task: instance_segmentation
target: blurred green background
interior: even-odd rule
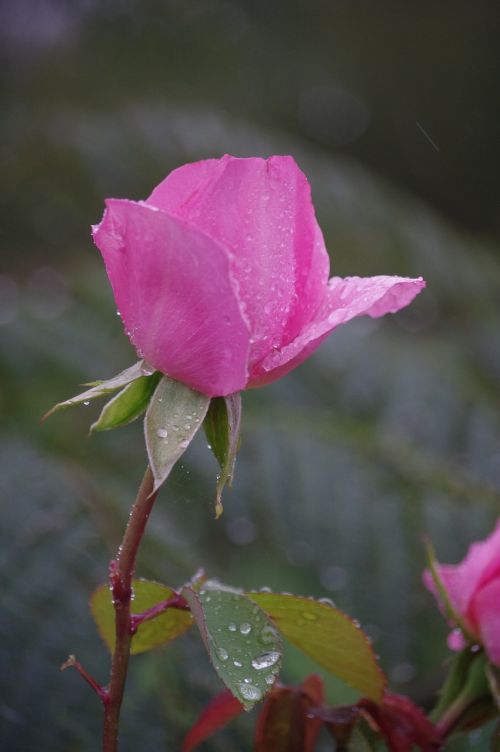
[[[336,275],[396,274],[426,277],[428,288],[407,311],[379,321],[360,319],[335,332],[310,361],[275,385],[245,394],[243,440],[233,492],[226,494],[226,514],[216,523],[211,512],[216,466],[200,436],[160,495],[141,554],[139,573],[177,586],[199,566],[233,584],[328,597],[361,621],[372,638],[393,687],[429,707],[446,669],[445,625],[421,583],[424,532],[432,536],[442,561],[458,561],[471,541],[487,534],[497,517],[500,488],[500,356],[499,169],[499,12],[497,3],[316,0],[23,0],[0,5],[1,113],[0,415],[1,548],[0,737],[2,750],[72,752],[99,749],[101,713],[96,699],[74,672],[58,673],[58,667],[71,651],[104,683],[109,659],[90,619],[86,601],[92,589],[103,581],[146,461],[140,423],[111,434],[85,438],[97,406],[62,413],[41,427],[38,418],[54,402],[74,394],[81,382],[112,375],[135,359],[116,313],[100,257],[90,240],[89,225],[100,220],[104,196],[143,198],[175,165],[228,152],[240,156],[292,153],[307,174]],[[133,659],[123,721],[123,751],[179,750],[183,733],[220,686],[193,631],[171,647]],[[205,745],[206,751],[250,750],[253,719],[246,716]],[[291,651],[283,675],[297,682],[310,667]],[[488,750],[485,733],[477,732],[452,749]],[[351,696],[344,687],[331,685],[331,701],[344,702]]]

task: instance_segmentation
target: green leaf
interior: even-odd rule
[[[193,622],[193,617],[189,611],[174,608],[170,608],[163,613],[139,625],[136,634],[132,637],[131,654],[141,653],[167,643],[184,633]],[[112,599],[112,594],[107,584],[101,586],[95,590],[90,599],[90,608],[100,634],[111,652],[114,650],[115,638],[115,614]],[[142,579],[134,579],[133,584],[133,612],[138,614],[166,600],[174,595],[174,589],[159,583]]]
[[[223,510],[221,499],[222,493],[226,484],[231,488],[237,453],[240,441],[241,411],[241,393],[236,393],[225,397],[217,397],[212,399],[204,422],[204,428],[210,446],[221,468],[216,488],[216,500],[215,509],[217,518],[222,514]]]
[[[131,366],[110,379],[99,382],[93,382],[93,386],[89,389],[82,393],[65,401],[58,403],[46,413],[42,418],[43,421],[55,412],[64,409],[96,399],[119,389],[139,378],[152,375],[154,373],[142,360]]]
[[[159,488],[168,476],[173,467],[189,445],[202,423],[210,402],[210,397],[193,390],[187,386],[164,375],[158,384],[149,404],[145,419],[145,436],[149,461],[155,481],[155,491]]]
[[[214,667],[224,683],[248,711],[272,688],[280,669],[282,657],[282,644],[280,635],[264,612],[246,596],[212,581],[207,581],[201,591],[196,592],[190,587],[183,588],[182,595],[189,604]]]
[[[108,430],[129,424],[142,414],[147,408],[152,394],[162,375],[157,372],[151,376],[143,376],[131,382],[105,405],[98,419],[90,428],[90,432]]]
[[[365,697],[380,703],[386,683],[386,679],[378,664],[368,638],[355,622],[343,612],[329,604],[298,596],[275,593],[252,593],[247,595],[266,612],[279,629],[283,636],[333,674],[357,690]]]

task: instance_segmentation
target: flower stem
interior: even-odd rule
[[[103,752],[116,752],[118,748],[118,736],[119,720],[127,673],[132,635],[131,618],[132,582],[138,549],[157,494],[154,490],[154,481],[152,473],[148,466],[137,495],[116,559],[111,562],[109,574],[115,612],[115,646],[113,655],[110,680],[105,707],[103,734]]]

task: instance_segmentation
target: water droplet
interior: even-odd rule
[[[302,614],[303,618],[309,621],[317,621],[317,617],[318,618],[316,614],[309,612],[302,612]]]
[[[88,400],[84,401],[83,404],[84,406],[88,406],[90,403],[90,401]]]
[[[240,633],[244,635],[248,635],[251,631],[252,630],[252,626],[248,623],[242,623],[240,626]]]
[[[330,606],[331,607],[335,607],[335,605],[332,599],[325,597],[324,598],[320,598],[318,602],[324,605]]]
[[[121,314],[117,309],[116,314],[118,317],[121,317]]]
[[[191,424],[187,423],[183,425],[185,430],[189,430],[191,428]]]
[[[153,374],[155,371],[154,367],[145,362],[141,365],[141,372],[144,376],[148,376]]]
[[[220,647],[216,649],[216,653],[219,659],[224,662],[228,660],[229,656],[227,650],[221,647]]]
[[[260,642],[265,645],[276,643],[278,638],[278,634],[276,629],[270,625],[267,625],[262,628],[259,637]]]
[[[259,701],[262,697],[262,693],[260,689],[254,685],[241,682],[239,685],[239,690],[242,697],[246,700],[255,702]]]
[[[159,428],[156,433],[159,439],[166,439],[168,435],[168,430],[164,428]]]
[[[275,682],[276,678],[277,677],[271,674],[265,677],[265,681],[267,685],[273,685]]]
[[[259,590],[259,592],[264,593],[272,593],[272,589],[270,587],[266,586],[262,586]]]
[[[267,668],[269,668],[274,665],[279,661],[280,657],[280,653],[277,651],[269,651],[252,660],[252,666],[257,670],[261,670]]]
[[[234,660],[233,663],[234,666],[238,668],[241,668],[243,664],[240,661]]]
[[[235,623],[230,623],[228,626],[228,630],[232,632],[236,632],[237,631],[237,627]]]

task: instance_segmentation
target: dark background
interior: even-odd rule
[[[89,237],[89,224],[99,221],[105,196],[144,198],[169,170],[186,161],[229,153],[242,156],[292,152],[307,174],[336,275],[405,274],[427,278],[428,288],[408,310],[378,322],[361,319],[336,332],[309,362],[277,384],[245,395],[244,434],[234,489],[226,498],[225,516],[215,523],[211,506],[216,467],[201,437],[161,493],[141,556],[140,573],[177,586],[200,565],[233,584],[332,597],[370,632],[394,689],[430,706],[444,672],[446,627],[420,581],[425,560],[421,535],[429,532],[443,561],[458,561],[471,541],[487,534],[497,517],[500,489],[499,204],[499,10],[496,2],[406,2],[170,0],[28,1],[0,4],[1,105],[0,288],[0,444],[2,617],[0,628],[0,736],[3,750],[98,750],[101,709],[75,674],[57,668],[72,651],[104,682],[109,661],[87,613],[87,596],[106,576],[106,563],[118,541],[145,462],[140,424],[89,440],[85,436],[96,407],[81,408],[38,426],[38,418],[51,404],[74,393],[81,382],[111,375],[135,359],[119,323],[100,258]],[[133,659],[123,725],[123,750],[178,750],[183,733],[219,685],[193,632],[169,648]],[[206,750],[249,750],[252,719],[244,718],[206,744]],[[297,682],[310,667],[290,651],[284,677]],[[484,734],[478,732],[453,749],[488,749]],[[331,684],[331,701],[348,701],[347,689]]]

